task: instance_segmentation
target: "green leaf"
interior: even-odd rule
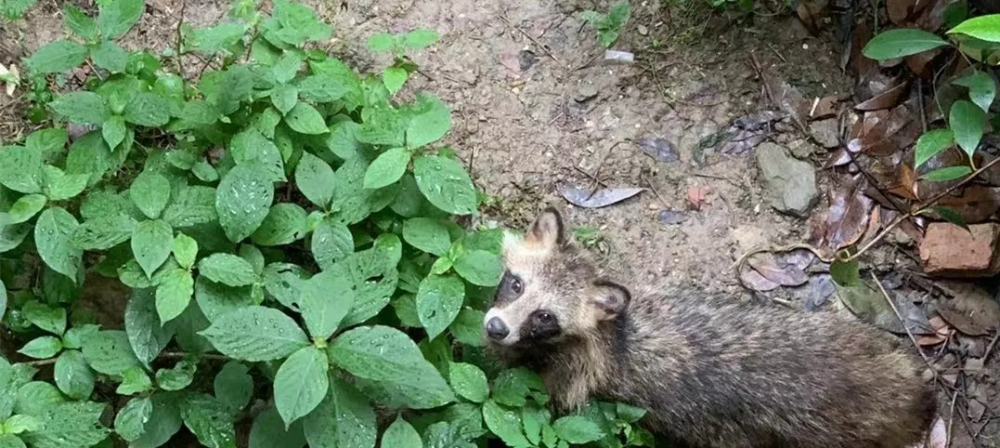
[[[249,373],[249,369],[241,363],[237,361],[229,361],[223,367],[216,376],[214,380],[214,389],[215,395],[219,401],[225,405],[233,412],[237,412],[245,407],[250,401],[253,391],[253,380]]]
[[[178,233],[174,238],[173,249],[174,258],[181,267],[185,269],[190,269],[193,267],[197,257],[198,247],[197,241],[190,237],[182,233]]]
[[[325,74],[314,74],[302,79],[297,85],[300,97],[304,100],[316,103],[326,103],[336,101],[342,99],[349,91],[349,86],[337,79],[333,76]]]
[[[128,55],[125,50],[115,43],[111,41],[104,41],[92,52],[92,59],[95,65],[108,71],[113,74],[121,73],[125,71],[127,63]]]
[[[491,399],[483,404],[482,412],[484,421],[487,427],[507,445],[513,447],[528,447],[533,445],[526,438],[523,432],[521,423],[517,413],[513,411],[505,409]]]
[[[285,84],[293,79],[301,68],[302,64],[302,59],[300,55],[293,52],[286,52],[275,64],[271,71],[274,77],[275,81],[281,84]]]
[[[227,49],[231,48],[241,41],[246,31],[246,27],[243,23],[227,22],[211,27],[200,28],[194,29],[188,43],[194,49],[208,55],[213,55]]]
[[[394,95],[401,89],[407,80],[408,76],[408,72],[404,69],[399,67],[387,67],[382,73],[382,79],[385,86],[389,93]]]
[[[145,4],[144,0],[116,0],[118,1],[99,2],[99,13],[97,19],[97,24],[101,33],[101,37],[105,40],[112,40],[122,36],[139,20],[143,13],[145,8]]]
[[[124,118],[118,115],[112,115],[101,125],[102,135],[105,141],[112,150],[118,147],[125,139],[127,134],[127,130]]]
[[[295,303],[299,298],[301,294],[301,290],[307,280],[310,278],[311,274],[300,266],[288,263],[273,263],[266,266],[263,272],[263,280],[266,290],[273,298],[286,307],[296,311],[300,310]]]
[[[932,210],[938,214],[943,219],[948,222],[963,228],[969,231],[971,231],[966,221],[962,215],[951,208],[945,207],[933,207]]]
[[[213,282],[203,275],[199,275],[196,279],[195,288],[195,296],[199,308],[210,322],[214,322],[228,313],[255,304],[252,295],[253,286],[239,287],[233,287]]]
[[[238,165],[230,170],[220,182],[216,196],[215,208],[221,225],[227,237],[233,242],[239,242],[252,234],[261,224],[269,212],[274,196],[274,187],[264,167],[259,163],[252,162]]]
[[[450,249],[451,243],[450,235],[448,229],[441,221],[434,219],[422,217],[418,217],[404,221],[402,232],[404,240],[411,245],[423,251],[440,257],[446,255]]]
[[[428,275],[420,284],[416,299],[417,312],[421,323],[426,330],[429,338],[433,339],[443,332],[451,324],[461,311],[465,296],[465,285],[458,277],[451,275]]]
[[[271,93],[271,100],[276,109],[281,112],[282,116],[288,114],[297,103],[298,99],[298,90],[295,86],[287,85],[279,85],[274,88]]]
[[[414,174],[418,187],[430,203],[442,210],[457,215],[466,215],[474,213],[478,205],[478,197],[471,179],[463,167],[455,160],[441,156],[419,156],[414,159]]]
[[[175,268],[165,272],[162,276],[156,290],[156,309],[161,322],[166,323],[180,316],[188,306],[194,293],[194,280],[191,273],[187,269]]]
[[[37,302],[32,301],[24,304],[21,309],[22,316],[37,327],[48,332],[61,337],[65,331],[67,318],[66,311],[63,307],[57,306],[52,306]]]
[[[464,307],[450,327],[451,332],[459,342],[476,347],[485,345],[482,339],[484,312],[468,307]]]
[[[426,360],[414,342],[402,332],[393,328],[384,326],[354,328],[342,334],[330,345],[329,354],[337,365],[357,377],[375,381],[408,395],[413,399],[409,406],[414,409],[426,409],[440,406],[455,401],[455,395],[435,367]]]
[[[304,418],[303,424],[305,435],[309,446],[318,448],[331,447],[374,448],[377,435],[376,416],[367,398],[359,392],[349,383],[335,377],[330,380],[329,389],[327,395],[315,410]]]
[[[76,282],[82,262],[82,251],[73,245],[71,237],[78,225],[76,219],[68,212],[60,207],[52,207],[42,212],[36,222],[34,230],[34,240],[39,255],[50,268]]]
[[[583,444],[592,442],[604,437],[604,433],[597,424],[583,416],[566,416],[558,419],[552,424],[559,438],[573,444]]]
[[[41,193],[43,184],[42,163],[42,153],[22,146],[14,146],[0,150],[0,184],[14,191],[27,194]]]
[[[343,273],[331,270],[321,272],[303,283],[298,304],[307,327],[315,340],[326,340],[335,332],[349,312],[354,303],[354,295],[350,294],[351,288],[350,279],[343,278]]]
[[[45,181],[43,192],[47,195],[49,200],[56,201],[61,201],[71,199],[80,194],[86,187],[90,174],[66,174],[57,167],[49,166],[43,166],[43,170]]]
[[[129,196],[137,208],[150,219],[157,219],[168,204],[170,198],[171,188],[168,179],[162,175],[151,171],[144,171],[135,178],[129,189]]]
[[[91,335],[95,334],[100,328],[99,326],[92,324],[85,324],[68,329],[63,337],[64,348],[69,349],[74,349],[78,350],[82,348],[84,340]]]
[[[285,121],[291,129],[302,134],[313,135],[326,133],[329,131],[325,122],[321,114],[312,106],[303,102],[298,102],[285,116]]]
[[[989,109],[995,98],[997,93],[996,81],[986,72],[976,70],[963,77],[953,82],[955,84],[969,88],[970,99],[985,112],[989,112]]]
[[[34,417],[29,415],[14,415],[2,423],[2,432],[6,432],[8,434],[19,434],[28,431],[38,431],[41,427],[41,421]]]
[[[959,179],[971,173],[972,171],[968,166],[954,166],[952,167],[948,167],[942,168],[929,172],[922,176],[925,180],[933,182],[945,182]]]
[[[303,152],[295,171],[295,178],[296,186],[309,201],[318,206],[325,209],[329,205],[334,193],[334,171],[325,161],[307,152]]]
[[[452,387],[458,395],[471,401],[477,403],[482,403],[489,397],[489,385],[485,373],[479,368],[474,365],[466,363],[454,363],[449,363],[448,371],[450,382]]]
[[[133,289],[125,310],[125,329],[132,351],[142,364],[148,367],[151,363],[167,345],[174,335],[174,326],[165,326],[161,323],[157,309],[157,302],[152,288],[145,289]]]
[[[130,443],[130,448],[156,448],[164,445],[180,428],[183,424],[175,394],[154,394],[148,398],[152,403],[152,412],[145,424],[141,436]]]
[[[132,395],[144,393],[152,390],[153,386],[152,382],[144,369],[140,367],[131,367],[121,374],[123,379],[115,392],[120,395]]]
[[[169,391],[176,391],[184,389],[192,383],[198,365],[182,360],[177,362],[173,368],[169,369],[161,369],[156,372],[156,380],[157,384],[161,389]]]
[[[329,367],[326,355],[314,346],[308,346],[300,349],[283,362],[276,374],[274,382],[274,395],[275,405],[285,424],[286,431],[291,423],[307,415],[315,409],[325,397],[329,388],[329,379],[327,374]]]
[[[61,94],[48,104],[55,112],[65,117],[70,121],[75,123],[100,125],[109,118],[110,112],[103,102],[103,100],[97,93],[82,91],[78,91],[69,93]]]
[[[181,413],[185,425],[197,438],[199,443],[210,448],[236,448],[236,438],[234,424],[234,418],[220,402],[212,397],[204,394],[190,394],[182,404]]]
[[[51,336],[43,336],[32,340],[25,344],[18,352],[29,357],[36,359],[45,359],[54,357],[62,348],[61,339]]]
[[[863,55],[869,58],[882,61],[911,55],[948,45],[948,43],[933,33],[918,29],[891,29],[883,32],[873,37],[862,50]]]
[[[46,409],[54,405],[67,402],[66,398],[62,395],[56,387],[49,383],[41,381],[29,381],[29,378],[24,378],[25,384],[17,390],[16,402],[14,406],[14,413],[17,414],[37,416],[41,415]]]
[[[1000,43],[1000,14],[990,14],[971,18],[962,22],[947,32],[947,34],[953,34],[958,33],[967,35],[982,40],[995,43]]]
[[[839,259],[834,259],[830,266],[830,271],[831,277],[834,281],[842,286],[851,287],[858,285],[860,281],[860,266],[858,260],[854,259],[850,261],[843,261]]]
[[[140,367],[141,363],[133,352],[127,335],[124,331],[113,330],[109,331],[100,331],[89,336],[83,341],[82,353],[91,368],[100,373],[107,375],[120,376],[131,367]]]
[[[212,326],[200,333],[211,341],[214,346],[222,353],[233,358],[252,362],[277,360],[288,356],[309,343],[307,336],[291,318],[280,311],[260,306],[249,306],[224,315],[215,321]]]
[[[43,75],[52,73],[63,72],[77,67],[84,63],[88,53],[86,47],[78,43],[67,40],[58,40],[50,43],[43,46],[24,62],[30,72]]]
[[[71,32],[88,41],[96,40],[97,36],[97,28],[96,23],[92,18],[88,16],[79,8],[72,4],[65,4],[63,10],[63,17],[65,25]]]
[[[214,282],[236,287],[250,285],[258,281],[258,276],[254,270],[252,265],[241,257],[232,254],[220,253],[215,253],[201,260],[198,265],[199,273]]]
[[[280,203],[272,206],[268,214],[260,226],[252,235],[253,242],[260,246],[274,246],[287,245],[302,238],[308,233],[307,212],[298,205],[293,203]]]
[[[132,218],[126,215],[112,215],[89,220],[78,226],[73,233],[71,238],[73,243],[79,248],[85,250],[107,250],[129,240],[132,236],[138,223]]]
[[[8,0],[1,4],[0,5],[0,16],[10,21],[22,19],[27,11],[37,3],[37,0]],[[24,446],[22,444],[17,446]]]
[[[59,389],[70,398],[77,400],[84,400],[90,397],[93,392],[95,384],[95,376],[86,362],[82,353],[77,350],[65,350],[59,356],[54,366],[53,374],[55,382]]]
[[[170,105],[164,98],[150,92],[139,92],[125,108],[123,115],[124,119],[129,122],[137,125],[149,127],[159,127],[167,124],[170,120]],[[121,1],[131,1],[129,0],[118,0]]]
[[[153,404],[149,397],[135,397],[130,400],[117,414],[114,421],[115,431],[126,441],[135,441],[144,434],[146,422],[151,419],[153,411]]]
[[[482,250],[472,250],[464,253],[456,260],[453,267],[457,273],[471,283],[479,286],[490,287],[497,286],[503,273],[504,267],[502,259],[498,255]]]
[[[401,36],[401,41],[402,45],[409,49],[418,50],[423,49],[437,42],[440,37],[436,31],[428,29],[418,29],[409,32]]]
[[[5,218],[0,214],[0,225],[10,225],[19,224],[28,221],[41,211],[47,203],[47,199],[44,195],[36,194],[30,194],[21,197],[12,205]]]
[[[302,448],[306,443],[305,435],[300,421],[294,423],[292,428],[286,430],[285,425],[277,411],[274,407],[270,407],[257,415],[249,435],[249,448]]]
[[[411,159],[411,153],[404,148],[394,148],[388,150],[381,154],[370,164],[365,173],[364,180],[364,188],[369,189],[376,189],[384,187],[397,182],[403,175]]]
[[[451,129],[452,121],[449,107],[442,101],[433,95],[421,92],[417,96],[417,101],[412,107],[412,115],[406,131],[406,142],[408,147],[413,148],[421,147],[439,140]]]
[[[393,50],[395,46],[395,36],[385,32],[380,32],[368,37],[367,44],[368,49],[374,52],[385,52]]]
[[[353,253],[355,244],[354,243],[353,236],[347,226],[343,224],[335,222],[329,219],[324,219],[313,232],[311,240],[311,251],[314,259],[321,269],[325,270],[330,269],[333,264]]]
[[[966,100],[959,100],[952,104],[949,117],[949,125],[954,134],[955,140],[965,153],[972,157],[976,150],[983,136],[986,117],[985,112],[974,104]]]
[[[140,222],[136,227],[131,239],[131,247],[136,260],[148,278],[152,277],[154,272],[165,263],[170,256],[173,246],[173,231],[170,225],[161,219]]]
[[[271,181],[286,181],[282,156],[280,150],[275,144],[256,129],[251,128],[236,135],[231,142],[231,153],[237,165],[244,165],[253,162],[269,172]]]
[[[382,436],[382,446],[396,448],[423,448],[423,443],[419,434],[414,427],[399,415],[396,418],[385,431]]]
[[[91,447],[106,439],[110,431],[100,425],[100,419],[106,405],[101,403],[87,402],[68,402],[48,406],[41,414],[36,416],[42,423],[41,429],[23,434],[21,438],[32,447],[43,448],[72,448]]]
[[[915,150],[915,159],[914,168],[918,168],[932,158],[951,146],[955,143],[953,130],[947,129],[937,129],[926,132],[917,139]]]
[[[217,219],[216,206],[216,192],[213,188],[201,186],[189,186],[180,189],[174,198],[163,212],[162,218],[176,228],[183,228],[212,222]]]

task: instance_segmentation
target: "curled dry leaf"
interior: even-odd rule
[[[614,188],[600,189],[591,194],[591,191],[574,186],[566,185],[560,185],[558,189],[563,198],[575,205],[586,208],[598,208],[608,206],[623,201],[636,195],[645,189],[641,188]]]
[[[719,147],[718,152],[722,154],[733,155],[741,155],[749,153],[750,151],[774,132],[774,124],[786,118],[786,116],[775,111],[765,111],[754,114],[735,118],[727,130],[719,134],[726,137]]]
[[[830,274],[820,274],[811,276],[805,288],[805,297],[802,303],[807,311],[815,311],[820,309],[826,304],[836,291],[836,287]]]
[[[919,336],[915,338],[918,345],[923,346],[931,346],[939,344],[947,340],[950,332],[950,328],[944,320],[939,316],[935,316],[927,320],[934,332],[933,333]]]
[[[780,285],[767,279],[757,271],[751,268],[745,268],[740,274],[740,279],[744,286],[750,289],[761,292],[765,292],[773,290],[779,287]]]
[[[642,152],[662,163],[667,164],[674,162],[679,161],[680,157],[676,145],[665,139],[657,137],[646,137],[636,142]]]
[[[827,217],[827,231],[824,239],[826,247],[836,250],[852,245],[859,240],[866,230],[873,201],[862,193],[864,184],[862,179],[847,181],[829,191],[830,208]]]
[[[872,111],[892,108],[898,104],[909,83],[905,81],[895,85],[883,92],[876,94],[871,98],[856,105],[855,109],[863,111]]]
[[[943,51],[940,47],[932,50],[911,55],[905,58],[905,62],[908,68],[916,75],[925,81],[932,81],[934,73],[934,65],[932,64]]]
[[[937,202],[938,206],[945,207],[954,211],[960,215],[967,224],[976,224],[988,221],[1000,208],[1000,188],[980,185],[972,185],[962,189],[960,196],[946,196]],[[944,219],[939,216],[933,216],[937,219]]]
[[[815,255],[804,249],[798,249],[777,255],[768,253],[760,253],[748,258],[740,277],[746,287],[763,292],[772,290],[780,286],[794,287],[802,285],[809,281],[810,277],[806,270],[816,259]]]
[[[838,98],[834,95],[830,95],[825,97],[816,99],[809,119],[816,120],[835,117],[838,110]]]
[[[942,281],[937,284],[950,298],[941,301],[940,306],[937,311],[942,318],[963,333],[972,336],[984,335],[1000,328],[1000,306],[985,290],[971,283],[954,281]]]

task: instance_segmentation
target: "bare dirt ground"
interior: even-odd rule
[[[560,206],[572,224],[598,228],[599,244],[611,268],[621,273],[624,282],[638,286],[656,281],[689,282],[706,292],[749,297],[731,266],[740,255],[756,245],[780,246],[807,240],[807,220],[778,213],[767,203],[753,154],[720,154],[698,143],[728,128],[734,119],[773,107],[750,60],[780,76],[809,99],[844,93],[849,82],[842,73],[831,29],[815,37],[789,14],[754,15],[750,22],[733,22],[694,5],[668,8],[654,0],[633,3],[632,17],[613,49],[635,52],[635,64],[604,65],[594,29],[583,26],[575,14],[586,9],[608,10],[608,2],[587,0],[456,0],[445,2],[402,0],[342,0],[312,4],[334,27],[336,38],[329,49],[360,69],[379,70],[388,63],[364,49],[367,37],[378,32],[433,28],[443,39],[428,50],[410,55],[422,68],[403,95],[422,89],[432,91],[453,107],[454,128],[447,140],[470,167],[476,182],[497,200],[487,217],[515,226],[524,226],[545,203]],[[59,0],[41,0],[24,21],[0,33],[0,63],[9,63],[64,34]],[[182,0],[147,0],[147,13],[125,39],[127,49],[170,47],[182,8]],[[645,188],[638,196],[598,210],[570,206],[559,194],[557,186],[563,184],[589,189],[595,186]],[[826,173],[817,168],[829,155],[793,128],[770,139],[786,147],[808,149],[795,152],[816,166],[821,195],[816,210],[826,208]],[[210,25],[223,16],[229,3],[187,0],[183,20],[194,26]],[[664,163],[644,153],[636,142],[649,137],[662,138],[674,146],[680,160]],[[16,138],[19,128],[8,124],[19,115],[15,104],[0,105],[5,140]],[[973,446],[967,432],[956,419],[953,446]],[[977,446],[1000,446],[995,439],[980,438]],[[944,419],[948,419],[950,397],[942,396]],[[660,219],[663,210],[673,219]]]

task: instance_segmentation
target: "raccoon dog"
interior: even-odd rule
[[[934,417],[936,406],[933,390],[919,377],[922,365],[913,353],[907,353],[896,338],[848,316],[800,311],[768,304],[749,304],[706,295],[696,290],[634,289],[606,276],[583,252],[567,239],[559,212],[547,207],[521,236],[507,234],[503,246],[505,270],[492,307],[484,317],[484,337],[491,353],[507,366],[523,366],[541,373],[557,411],[572,411],[595,399],[625,402],[648,410],[641,423],[656,434],[705,448],[903,448],[921,442]]]

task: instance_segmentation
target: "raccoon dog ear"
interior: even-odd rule
[[[564,227],[561,215],[555,208],[550,206],[545,209],[535,220],[529,227],[527,233],[527,239],[540,244],[546,248],[554,248],[560,246],[565,243],[564,231]]]
[[[612,281],[605,279],[598,279],[593,282],[593,292],[591,298],[592,302],[596,307],[602,320],[608,320],[616,318],[624,312],[628,305],[631,299],[631,295],[628,289],[621,285]]]

